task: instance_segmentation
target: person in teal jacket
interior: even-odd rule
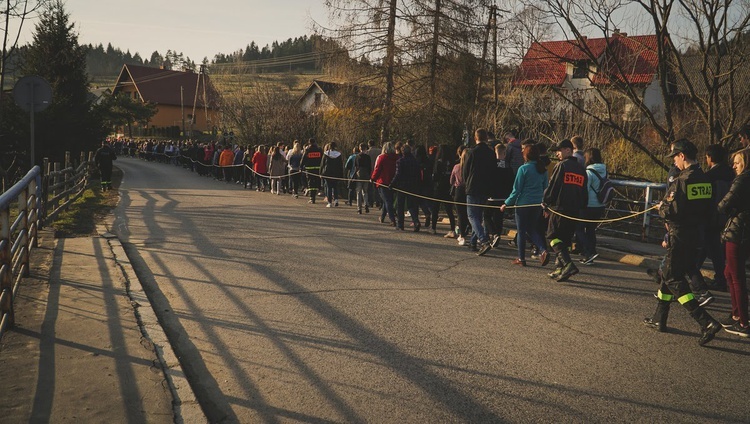
[[[540,261],[543,267],[549,262],[549,256],[543,236],[538,232],[537,223],[542,212],[541,205],[544,191],[548,185],[548,176],[546,168],[539,160],[539,149],[534,140],[529,139],[522,142],[522,152],[525,163],[519,167],[514,182],[512,191],[501,208],[501,212],[505,210],[506,206],[516,206],[515,215],[517,230],[517,240],[518,258],[512,262],[517,265],[526,266],[525,251],[527,235],[538,248]]]
[[[601,190],[602,180],[607,177],[606,165],[602,161],[601,151],[597,148],[587,148],[584,153],[584,157],[586,168],[587,178],[588,200],[587,207],[581,211],[581,218],[586,220],[593,221],[599,220],[603,217],[605,209],[605,205],[600,202],[598,198],[598,192]],[[596,249],[596,236],[595,232],[598,222],[581,222],[576,229],[576,240],[582,244],[582,250],[583,258],[579,261],[585,265],[592,265],[598,256]]]

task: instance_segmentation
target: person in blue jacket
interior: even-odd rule
[[[527,234],[537,247],[541,264],[545,266],[549,260],[549,256],[543,236],[539,233],[537,223],[542,212],[541,204],[544,192],[548,185],[548,176],[546,167],[539,159],[539,149],[534,140],[528,139],[522,143],[522,152],[525,163],[519,167],[515,177],[512,190],[501,209],[504,213],[507,206],[515,206],[515,215],[517,230],[517,241],[518,257],[511,263],[526,267],[525,252]]]
[[[587,177],[588,201],[586,208],[581,211],[581,218],[588,221],[595,221],[599,220],[603,217],[605,209],[605,205],[600,202],[598,198],[598,194],[601,189],[603,179],[607,177],[606,165],[602,161],[601,151],[597,148],[587,148],[584,153]],[[598,222],[583,222],[577,227],[576,234],[576,238],[583,246],[582,252],[584,257],[579,261],[585,265],[592,265],[598,256],[596,249],[596,236],[595,232]]]

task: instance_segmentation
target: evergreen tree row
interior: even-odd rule
[[[131,54],[130,49],[124,52],[108,43],[106,47],[101,43],[97,45],[88,44],[81,47],[85,49],[88,74],[93,78],[100,77],[109,77],[118,75],[123,65],[128,64],[155,67],[164,67],[168,69],[181,70],[188,69],[195,70],[197,67],[195,62],[181,52],[169,50],[163,55],[156,51],[146,58],[142,57],[139,53]],[[253,41],[244,48],[230,54],[217,53],[211,63],[217,64],[280,58],[315,52],[321,41],[321,37],[314,35],[310,37],[306,36],[291,38],[281,42],[276,41],[261,48]],[[313,60],[309,63],[295,64],[296,69],[315,69],[320,65]],[[202,64],[209,64],[208,59],[204,57]]]
[[[290,38],[282,42],[274,41],[271,45],[267,45],[261,48],[253,41],[244,48],[229,54],[219,53],[215,55],[212,63],[216,64],[229,63],[234,63],[240,61],[251,61],[281,58],[315,52],[320,45],[322,40],[320,36],[314,35],[309,37],[305,35],[300,37]],[[298,68],[313,69],[317,66],[314,60],[312,62],[294,66]]]

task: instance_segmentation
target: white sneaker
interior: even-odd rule
[[[331,208],[332,205],[329,201],[326,206],[326,208]]]
[[[466,245],[466,241],[464,237],[459,236],[458,239],[458,245],[460,246],[464,246]]]

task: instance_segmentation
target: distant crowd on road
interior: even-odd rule
[[[607,200],[603,192],[608,184],[608,173],[599,148],[584,148],[584,139],[578,135],[549,146],[531,139],[520,140],[513,131],[506,132],[501,141],[488,131],[478,128],[470,145],[416,145],[410,142],[362,143],[345,155],[333,141],[320,147],[314,139],[271,145],[242,146],[231,143],[141,140],[119,140],[111,144],[118,154],[183,166],[201,175],[276,195],[306,196],[312,205],[321,196],[327,208],[338,208],[340,200],[360,214],[378,210],[378,221],[404,232],[407,217],[411,219],[410,229],[418,233],[423,227],[436,235],[440,211],[444,210],[451,228],[443,237],[455,239],[481,256],[497,246],[503,233],[505,214],[512,208],[517,231],[515,239],[507,243],[518,250],[513,266],[526,267],[527,243],[531,249],[531,257],[545,267],[554,254],[555,269],[547,276],[561,283],[580,272],[576,264],[592,265],[597,257],[596,229],[605,213]],[[656,314],[644,320],[644,325],[664,332],[670,304],[677,300],[701,325],[700,345],[708,343],[721,328],[742,337],[750,337],[745,266],[750,249],[750,129],[743,129],[739,135],[744,148],[731,155],[732,165],[728,165],[728,151],[721,145],[710,145],[704,153],[706,172],[700,166],[697,148],[688,140],[679,140],[672,145],[673,166],[669,175],[667,195],[658,205],[659,213],[665,220],[667,230],[663,245],[668,250],[660,268],[648,272],[659,285]],[[725,320],[717,321],[703,309],[715,299],[709,290],[730,290],[733,311]],[[709,257],[716,272],[714,281],[708,285],[700,271],[705,259]],[[555,164],[549,157],[550,151],[559,160]],[[582,256],[577,262],[571,258],[576,252]]]

